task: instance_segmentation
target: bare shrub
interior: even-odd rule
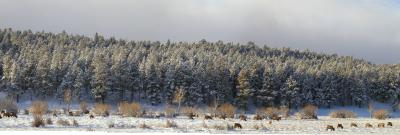
[[[171,120],[167,120],[165,126],[165,128],[174,128],[178,127],[176,123],[177,122],[175,122]]]
[[[93,109],[93,113],[100,116],[109,116],[109,111],[111,108],[111,106],[107,104],[103,104],[101,103],[99,104],[95,104]]]
[[[87,114],[89,113],[88,106],[87,102],[83,102],[85,101],[79,103],[79,108],[82,113]]]
[[[119,105],[118,110],[119,108],[119,113],[124,116],[129,117],[139,117],[140,115],[141,109],[141,105],[138,103],[134,102],[130,104],[127,102],[121,102]]]
[[[60,119],[58,120],[57,120],[56,124],[60,126],[70,126],[70,123],[66,120]]]
[[[0,102],[0,110],[6,110],[8,112],[18,112],[18,108],[16,102],[13,100],[9,98],[4,98],[6,99],[1,99]]]
[[[36,101],[34,102],[33,102],[30,108],[30,112],[33,116],[37,117],[45,115],[48,111],[48,106],[47,102],[43,101]]]
[[[166,107],[164,111],[165,111],[165,116],[170,118],[174,117],[176,113],[176,109],[174,107],[170,106],[169,106],[167,107]]]
[[[257,113],[263,115],[268,118],[270,118],[270,119],[274,117],[278,117],[280,114],[280,112],[278,108],[272,107],[269,107],[265,108],[261,108],[257,109]]]
[[[377,110],[373,112],[373,116],[375,119],[384,120],[384,119],[389,118],[389,114],[387,110],[383,109],[379,109],[381,110]]]
[[[229,118],[233,118],[236,110],[236,107],[231,104],[226,103],[221,105],[217,108],[217,111],[220,115],[224,115]]]
[[[339,111],[334,111],[329,114],[331,118],[356,118],[357,116],[354,112],[347,110],[337,110]]]
[[[53,120],[52,122],[51,118],[47,118],[46,120],[46,124],[51,125],[53,124]]]
[[[299,110],[301,111],[297,113],[297,116],[301,119],[317,119],[317,110],[318,108],[316,106],[312,105],[307,105],[301,110]]]
[[[34,119],[31,124],[32,127],[44,127],[45,126],[45,122],[41,116],[35,116]]]

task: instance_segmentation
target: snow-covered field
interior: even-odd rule
[[[206,120],[199,118],[192,120],[184,117],[180,117],[172,119],[166,118],[137,118],[127,117],[123,118],[119,116],[101,117],[96,117],[95,119],[91,119],[87,116],[74,117],[72,116],[61,116],[57,117],[49,116],[45,118],[52,118],[54,125],[47,125],[41,128],[33,128],[30,126],[33,119],[31,116],[25,115],[19,115],[19,118],[6,118],[0,119],[0,130],[5,131],[79,131],[96,132],[125,133],[129,133],[133,132],[138,133],[148,133],[152,132],[163,133],[232,133],[262,133],[291,134],[299,133],[306,134],[330,134],[334,133],[347,134],[400,134],[400,119],[396,118],[384,120],[378,120],[367,118],[337,119],[322,116],[317,120],[299,120],[292,118],[286,120],[274,121],[269,125],[269,120],[260,120],[262,121],[252,120],[242,121],[238,119],[231,119],[221,120],[223,119]],[[56,122],[59,119],[71,120],[75,119],[80,125],[76,127],[72,126],[65,126],[57,125]],[[325,129],[327,124],[336,126],[339,122],[344,125],[344,129],[336,129],[336,131],[326,131]],[[233,125],[233,123],[240,123],[243,127],[243,129],[227,129],[226,125]],[[378,123],[386,123],[390,121],[393,123],[394,127],[377,128]],[[177,126],[178,127],[170,128],[165,127],[167,119],[176,122]],[[371,128],[366,128],[363,126],[367,123],[370,123],[375,127]],[[357,123],[358,127],[350,127],[351,122]],[[146,124],[149,128],[141,128],[139,124]],[[114,127],[109,127],[110,124],[114,124]]]
[[[75,116],[59,115],[55,117],[49,114],[43,119],[52,118],[53,124],[48,124],[43,127],[37,128],[30,127],[34,117],[30,115],[24,115],[20,113],[17,118],[6,118],[0,119],[0,134],[36,134],[40,135],[47,134],[51,132],[57,132],[58,135],[75,133],[82,134],[94,134],[98,135],[105,134],[114,134],[119,135],[133,133],[149,133],[153,134],[157,133],[168,134],[185,133],[197,134],[195,133],[224,134],[386,134],[393,134],[400,135],[400,112],[391,112],[392,118],[385,120],[378,120],[369,118],[369,113],[366,108],[348,107],[336,107],[329,109],[318,109],[319,120],[297,120],[294,116],[278,121],[274,121],[270,124],[270,120],[252,120],[253,115],[248,113],[248,121],[242,121],[238,119],[227,119],[225,120],[216,118],[212,120],[204,120],[202,116],[191,120],[184,116],[179,116],[176,118],[145,118],[123,117],[115,114],[115,110],[110,117],[103,117],[97,116],[93,119],[89,119],[89,115]],[[345,109],[353,111],[358,115],[358,118],[351,118],[345,119],[331,118],[328,116],[329,112],[341,109]],[[56,125],[59,118],[70,122],[75,119],[78,123],[78,126],[68,126]],[[378,123],[383,123],[387,124],[388,121],[393,123],[393,127],[377,128]],[[50,102],[50,109],[54,109],[65,108],[55,102]],[[177,127],[170,128],[166,127],[167,120],[177,123]],[[378,109],[384,108],[389,109],[388,105],[375,103],[375,108]],[[244,129],[235,129],[229,128],[235,123],[240,123]],[[335,131],[326,131],[326,125],[333,125],[336,129]],[[17,105],[21,108],[19,109],[28,107],[30,103],[28,102]],[[343,124],[344,129],[337,129],[336,127],[338,123]],[[365,125],[367,123],[373,124],[373,128],[366,128]],[[352,122],[356,123],[359,127],[349,127]],[[153,108],[153,111],[163,110],[162,109]],[[147,128],[141,128],[143,124],[147,125]],[[76,104],[72,108],[79,108]],[[112,127],[109,125],[115,125]]]

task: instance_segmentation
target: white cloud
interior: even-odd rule
[[[11,27],[17,29],[25,29],[42,30],[58,32],[64,30],[71,32],[91,35],[97,31],[108,36],[114,36],[127,39],[142,40],[162,40],[171,39],[177,41],[196,41],[203,38],[214,41],[219,40],[238,42],[254,41],[259,44],[266,44],[278,47],[283,46],[289,46],[295,48],[309,48],[313,50],[332,53],[336,52],[343,55],[352,55],[379,63],[388,63],[399,62],[400,38],[400,4],[394,0],[303,0],[299,1],[289,0],[34,0],[1,0],[0,17],[0,27]]]

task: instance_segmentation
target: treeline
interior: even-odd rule
[[[70,35],[64,32],[56,34],[43,32],[21,31],[14,31],[10,29],[0,30],[1,90],[7,92],[9,96],[17,100],[38,99],[56,99],[62,102],[65,91],[71,92],[74,101],[118,102],[123,101],[137,101],[154,105],[163,104],[172,104],[175,92],[178,88],[185,92],[181,104],[189,106],[231,103],[239,107],[245,108],[250,105],[261,106],[281,106],[298,107],[307,104],[312,104],[324,107],[329,107],[333,105],[354,105],[363,106],[374,100],[382,102],[398,103],[400,98],[400,65],[377,65],[364,60],[356,59],[349,56],[341,56],[316,53],[307,50],[301,51],[288,48],[272,48],[265,46],[258,46],[251,42],[243,45],[231,43],[201,41],[194,43],[183,42],[129,41],[112,38],[106,38],[97,34],[92,38],[79,35]]]

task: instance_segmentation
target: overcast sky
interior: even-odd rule
[[[259,45],[266,45],[276,47],[288,47],[302,49],[308,48],[319,52],[336,53],[342,55],[350,55],[377,63],[400,63],[400,3],[395,0],[0,0],[0,28],[12,28],[16,30],[25,30],[57,32],[65,30],[69,33],[93,36],[96,31],[103,35],[132,40],[154,40],[165,41],[169,38],[173,41],[197,41],[204,38],[210,41],[222,40],[226,42],[238,42],[245,43],[252,40]]]

